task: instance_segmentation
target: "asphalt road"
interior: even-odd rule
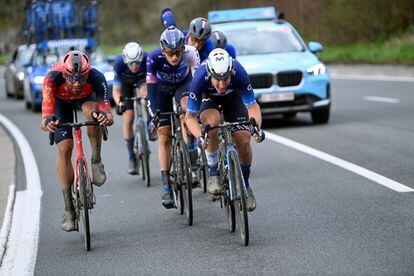
[[[155,148],[152,144],[153,153],[151,162],[152,186],[148,189],[137,178],[126,173],[127,155],[121,133],[121,119],[117,117],[116,124],[110,128],[110,139],[103,145],[103,158],[109,179],[103,187],[96,189],[97,205],[92,214],[92,252],[84,251],[81,233],[65,233],[60,229],[63,201],[55,170],[56,151],[48,145],[47,134],[39,130],[40,115],[25,110],[23,101],[7,100],[3,89],[0,93],[0,111],[16,124],[29,140],[38,164],[43,190],[38,251],[35,275],[123,275],[150,274],[199,275],[260,274],[283,275],[389,275],[414,274],[414,194],[396,192],[358,175],[304,153],[269,140],[254,146],[254,161],[251,178],[258,205],[257,211],[250,214],[251,240],[249,247],[240,246],[238,234],[229,233],[225,217],[218,204],[198,189],[194,191],[194,226],[190,227],[185,224],[185,218],[175,210],[165,210],[160,203],[161,187]],[[312,126],[309,114],[300,114],[294,119],[279,119],[266,123],[266,130],[312,147],[373,171],[414,189],[414,141],[414,82],[404,82],[353,80],[332,80],[333,106],[329,125]],[[372,101],[370,96],[398,99],[396,103]],[[24,189],[24,179],[19,179],[16,190]]]

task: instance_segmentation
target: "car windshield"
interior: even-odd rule
[[[29,62],[33,53],[34,49],[28,48],[27,48],[19,51],[17,60],[22,64]]]
[[[236,49],[238,55],[270,54],[275,53],[294,52],[303,51],[304,47],[290,28],[285,26],[281,27],[276,26],[272,27],[260,27],[248,29],[237,29],[225,31],[228,40]]]

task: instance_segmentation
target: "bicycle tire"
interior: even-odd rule
[[[182,176],[181,167],[181,155],[177,143],[173,140],[173,172],[173,188],[172,186],[173,191],[174,199],[176,206],[179,211],[180,215],[184,214],[184,203],[183,194],[181,186],[181,174]]]
[[[200,161],[200,168],[201,175],[200,179],[203,191],[205,194],[207,191],[207,183],[209,174],[207,161],[204,149],[201,149],[200,156],[199,155]]]
[[[229,227],[230,232],[235,232],[236,228],[236,223],[235,210],[234,201],[230,200],[231,196],[230,195],[231,190],[229,189],[229,185],[231,185],[228,178],[228,174],[225,168],[226,167],[225,162],[225,156],[220,157],[220,180],[223,188],[224,187],[225,188],[225,192],[221,195],[221,199],[227,219]],[[231,189],[234,190],[234,187]],[[223,153],[226,151],[222,151]]]
[[[230,181],[234,181],[233,182],[235,189],[235,206],[236,220],[240,234],[242,244],[246,247],[249,243],[249,232],[248,215],[246,205],[246,189],[244,183],[240,165],[239,160],[235,152],[229,152],[230,160],[229,169],[230,177]]]
[[[89,218],[89,208],[87,192],[87,181],[88,181],[86,173],[86,168],[84,163],[82,159],[79,159],[78,163],[79,181],[79,188],[81,203],[81,214],[84,227],[84,235],[85,249],[90,252],[91,246],[90,223]]]
[[[192,187],[191,166],[190,159],[187,147],[184,140],[180,140],[178,146],[181,156],[181,167],[182,171],[181,184],[181,188],[183,193],[184,201],[184,209],[188,225],[191,226],[193,223],[193,217],[192,194]]]
[[[143,121],[141,121],[139,127],[140,134],[141,138],[141,144],[142,152],[140,157],[141,163],[142,173],[142,177],[145,182],[147,187],[150,187],[151,183],[150,179],[149,158],[149,146],[146,137],[146,128]]]

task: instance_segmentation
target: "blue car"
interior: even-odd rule
[[[313,122],[319,124],[329,122],[331,101],[329,72],[317,55],[323,48],[321,44],[316,42],[305,43],[293,26],[286,21],[276,18],[276,10],[272,7],[261,8],[215,11],[210,11],[208,15],[210,21],[213,25],[213,29],[221,31],[226,35],[228,41],[236,48],[238,61],[242,64],[248,73],[255,92],[256,99],[261,108],[263,117],[270,118],[277,114],[281,114],[287,118],[294,118],[298,112],[310,112]]]
[[[108,84],[109,94],[110,99],[112,99],[112,88],[114,77],[113,67],[110,63],[113,59],[107,59],[103,53],[98,47],[93,40],[87,39],[65,39],[63,40],[52,40],[39,44],[35,50],[30,61],[24,64],[25,68],[23,86],[26,108],[30,108],[35,112],[40,111],[42,102],[42,87],[45,76],[52,65],[56,63],[71,49],[80,49],[88,54],[92,63],[92,66],[104,74]]]

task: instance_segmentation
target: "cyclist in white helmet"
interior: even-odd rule
[[[232,58],[224,49],[216,48],[209,55],[206,63],[202,64],[197,70],[191,83],[187,106],[186,119],[187,126],[191,132],[197,139],[197,144],[205,147],[205,142],[201,136],[201,130],[197,118],[199,114],[203,124],[216,125],[220,124],[220,114],[219,110],[222,109],[225,121],[229,122],[246,121],[254,117],[260,129],[262,120],[260,107],[256,102],[251,84],[247,73],[240,63]],[[247,210],[251,212],[256,208],[256,201],[249,181],[250,169],[252,161],[252,149],[250,143],[251,129],[247,126],[239,126],[233,130],[233,134],[240,161],[242,171],[248,194],[247,203]],[[215,195],[220,194],[222,189],[219,178],[220,172],[218,168],[218,138],[217,129],[212,131],[209,134],[210,139],[207,145],[206,154],[210,174],[208,188],[209,193]],[[264,133],[261,129],[258,134],[253,135],[255,142],[262,142],[265,138]]]
[[[125,45],[121,55],[115,60],[114,67],[115,76],[113,86],[113,97],[117,105],[117,114],[123,114],[123,135],[125,139],[128,152],[129,160],[128,168],[127,172],[133,175],[137,174],[137,161],[133,149],[134,134],[133,130],[134,112],[133,102],[129,101],[125,102],[121,101],[121,97],[130,97],[139,96],[146,97],[147,93],[146,76],[146,61],[148,54],[142,49],[138,43],[134,42],[130,42]],[[134,95],[135,87],[138,87],[141,95]],[[119,111],[122,109],[126,109],[123,113]],[[125,105],[125,107],[121,109],[120,105]]]

